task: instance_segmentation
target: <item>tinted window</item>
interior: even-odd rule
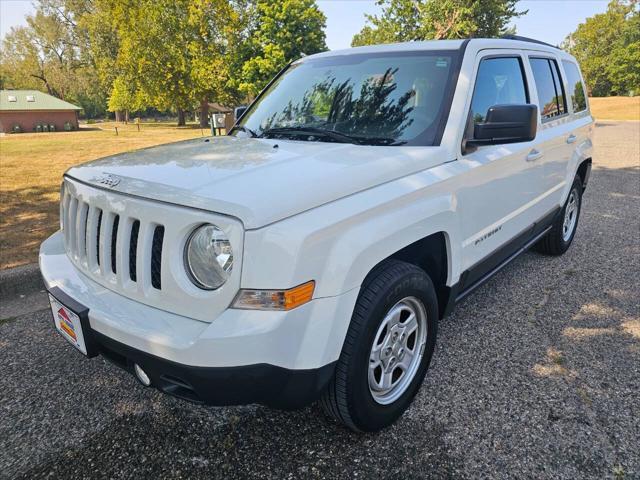
[[[489,108],[494,105],[501,104],[528,104],[527,92],[520,59],[515,57],[484,58],[479,65],[471,106],[472,115],[475,123],[483,122]]]
[[[587,108],[585,91],[577,65],[575,63],[568,61],[562,61],[564,68],[568,83],[568,88],[572,103],[574,112],[575,113],[585,110]]]
[[[457,52],[443,51],[411,53],[340,55],[307,59],[293,64],[260,96],[242,118],[241,125],[254,131],[259,136],[285,138],[307,141],[336,141],[335,135],[309,135],[304,129],[324,130],[352,137],[361,143],[380,145],[399,144],[432,145],[437,137],[440,121],[448,109],[448,93],[455,83],[452,79]]]
[[[530,61],[538,95],[539,107],[543,121],[562,115],[566,113],[566,103],[564,95],[564,89],[559,74],[557,63],[553,60],[542,58],[531,58]]]

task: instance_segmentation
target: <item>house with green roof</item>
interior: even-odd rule
[[[78,126],[78,113],[82,108],[37,90],[0,90],[0,132],[20,132],[76,130]]]

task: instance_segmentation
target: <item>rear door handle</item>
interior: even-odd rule
[[[575,142],[577,139],[576,135],[572,134],[570,134],[567,138],[566,140],[567,144],[571,144]]]
[[[537,160],[543,156],[543,153],[539,151],[536,149],[532,149],[527,156],[526,159],[528,162]]]

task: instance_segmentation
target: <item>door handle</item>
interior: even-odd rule
[[[536,149],[532,149],[527,156],[526,159],[528,162],[537,160],[543,156],[543,153],[539,151]]]
[[[570,134],[566,140],[567,145],[568,144],[571,144],[575,142],[577,139],[576,135],[572,134]]]

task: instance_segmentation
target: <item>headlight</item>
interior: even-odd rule
[[[200,288],[208,290],[213,290],[222,286],[230,276],[233,265],[233,254],[231,244],[222,230],[213,224],[204,224],[194,230],[187,241],[185,249],[185,258],[186,268],[194,284]]]

